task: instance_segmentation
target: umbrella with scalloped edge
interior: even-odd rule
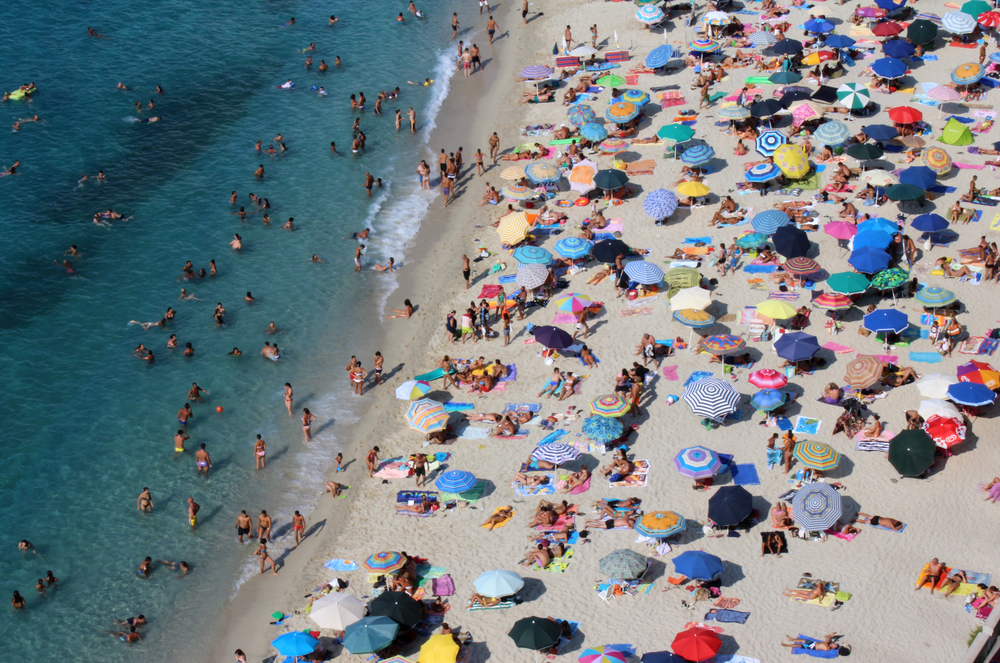
[[[600,397],[591,402],[590,410],[592,414],[608,417],[620,417],[625,415],[630,410],[631,406],[628,400],[616,393]]]
[[[928,167],[940,176],[949,172],[952,168],[952,160],[946,151],[938,147],[931,147],[922,151],[920,159],[922,164]]]
[[[785,144],[776,149],[773,155],[774,163],[779,166],[785,176],[790,179],[795,180],[801,179],[807,175],[811,170],[808,159],[806,155],[799,146],[791,144]]]
[[[783,373],[773,369],[761,369],[751,373],[748,379],[749,383],[761,389],[779,389],[788,383],[787,377]]]

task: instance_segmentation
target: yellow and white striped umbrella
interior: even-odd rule
[[[523,166],[511,166],[504,169],[501,173],[501,178],[505,180],[516,181],[525,177],[525,170]]]
[[[504,244],[512,245],[521,241],[525,238],[530,227],[527,216],[524,212],[517,212],[508,215],[502,218],[496,230],[500,236],[501,240]]]

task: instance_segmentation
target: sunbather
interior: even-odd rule
[[[591,475],[589,469],[584,465],[579,472],[568,474],[566,487],[560,492],[565,493],[569,493],[574,489],[583,485],[590,479]]]
[[[503,598],[493,597],[485,597],[476,592],[469,598],[468,607],[472,607],[476,603],[483,607],[490,607],[495,606],[502,602]]]
[[[518,563],[527,567],[536,562],[542,570],[552,561],[553,553],[551,549],[543,544],[537,544],[535,549],[528,552],[523,560]]]
[[[790,636],[785,636],[789,643],[782,643],[783,647],[808,649],[819,651],[837,651],[843,649],[844,652],[850,652],[850,648],[845,645],[841,645],[833,641],[844,636],[834,633],[825,635],[823,640],[815,640],[800,638],[793,638]]]
[[[885,527],[899,532],[905,524],[895,519],[877,516],[870,516],[867,514],[859,512],[856,521],[860,523],[878,527]]]
[[[783,589],[782,595],[804,601],[819,599],[826,593],[826,582],[821,580],[815,580],[813,586],[808,589]]]
[[[783,502],[779,502],[771,510],[772,525],[777,528],[784,529],[793,529],[794,523],[793,519],[789,516],[788,507]]]
[[[519,472],[515,474],[513,481],[521,483],[524,487],[535,487],[545,485],[549,483],[549,477],[545,475],[529,475],[522,472]]]
[[[424,500],[417,504],[411,505],[401,504],[397,504],[396,509],[399,511],[407,511],[420,514],[424,514],[433,510],[437,505],[436,501]]]
[[[496,526],[505,522],[512,517],[513,511],[513,506],[506,506],[488,517],[482,525],[482,527],[489,525],[489,530],[492,531]]]
[[[554,524],[559,517],[548,507],[542,506],[526,527],[532,528],[539,525],[548,526]]]
[[[586,521],[585,526],[598,529],[605,529],[609,530],[622,527],[630,529],[634,529],[636,520],[634,516],[629,515],[624,517],[613,518],[606,520],[591,519]]]
[[[777,532],[769,532],[763,534],[762,541],[762,550],[761,554],[762,558],[766,554],[772,554],[779,558],[781,557],[781,550],[783,546],[783,542],[779,533]]]
[[[957,589],[963,583],[967,583],[968,581],[964,571],[960,570],[945,579],[941,586],[942,596],[946,598]]]
[[[873,413],[873,423],[869,426],[863,429],[861,433],[861,439],[864,441],[877,440],[882,433],[883,427],[879,415]]]
[[[541,397],[544,395],[550,397],[557,392],[563,383],[563,378],[562,374],[557,367],[554,367],[553,372],[550,377],[550,379],[546,384],[542,391],[537,394],[537,397]]]
[[[542,103],[552,101],[554,92],[547,90],[536,95],[530,92],[522,93],[521,103]]]

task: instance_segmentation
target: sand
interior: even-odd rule
[[[783,635],[843,633],[861,661],[955,660],[977,622],[962,607],[962,596],[945,600],[912,590],[921,567],[934,556],[953,566],[992,574],[994,557],[981,536],[993,530],[994,505],[984,502],[976,484],[992,479],[1000,452],[984,442],[997,433],[990,413],[972,423],[966,442],[926,479],[900,479],[882,453],[854,451],[854,441],[831,433],[840,409],[814,402],[827,382],[843,383],[844,367],[853,355],[821,351],[829,366],[813,375],[793,378],[788,389],[804,395],[789,413],[822,419],[818,433],[808,437],[834,446],[844,459],[827,481],[842,483],[845,516],[859,510],[906,521],[903,534],[864,527],[855,540],[790,541],[787,556],[760,556],[760,525],[738,537],[704,537],[707,501],[718,485],[733,485],[729,474],[701,493],[673,469],[672,457],[683,447],[699,443],[755,466],[762,483],[747,486],[762,514],[792,485],[780,468],[766,468],[764,443],[778,429],[759,426],[746,405],[743,419],[708,432],[684,402],[666,404],[693,371],[721,372],[705,355],[686,351],[664,361],[680,378],[668,381],[661,371],[647,387],[631,443],[630,455],[650,462],[649,483],[637,489],[615,488],[596,478],[590,490],[569,500],[589,516],[600,497],[641,497],[646,510],[673,510],[689,519],[689,527],[651,567],[649,592],[603,601],[594,589],[602,578],[598,560],[618,548],[654,554],[632,531],[593,532],[590,543],[578,545],[564,574],[519,568],[537,498],[515,497],[509,481],[544,433],[535,425],[524,440],[464,439],[429,450],[453,453],[446,467],[470,471],[489,484],[478,504],[425,518],[394,516],[396,491],[414,488],[414,480],[367,480],[362,457],[376,443],[386,458],[428,450],[402,418],[406,406],[392,392],[404,379],[433,369],[442,355],[496,358],[518,365],[518,379],[501,392],[481,397],[451,390],[450,400],[474,402],[478,412],[500,412],[505,403],[541,402],[544,415],[580,408],[588,415],[590,401],[612,391],[616,373],[632,364],[635,345],[645,331],[657,338],[688,337],[688,330],[672,320],[665,294],[649,302],[650,315],[621,316],[630,306],[607,284],[585,285],[595,268],[569,278],[572,290],[606,302],[606,308],[591,324],[590,346],[603,363],[591,371],[574,358],[557,358],[555,365],[585,376],[582,393],[560,403],[536,399],[551,369],[526,340],[525,323],[552,324],[553,309],[532,308],[526,322],[515,321],[513,342],[451,345],[443,330],[445,313],[467,306],[483,286],[498,280],[479,271],[469,292],[462,289],[460,255],[485,246],[508,264],[508,275],[517,268],[490,226],[501,210],[478,205],[486,181],[499,187],[501,164],[480,178],[464,173],[458,196],[443,214],[438,201],[414,242],[400,286],[389,307],[409,296],[419,308],[413,320],[386,322],[385,337],[362,340],[358,357],[381,347],[389,365],[405,362],[404,369],[385,385],[368,392],[372,409],[361,419],[341,482],[352,486],[344,500],[321,499],[309,517],[310,535],[298,549],[281,555],[281,575],[254,578],[241,589],[220,621],[218,645],[209,660],[222,660],[240,646],[252,661],[273,660],[269,641],[286,631],[315,626],[305,615],[296,614],[281,626],[270,626],[270,613],[303,611],[306,593],[336,576],[359,598],[372,595],[365,572],[334,573],[321,565],[332,557],[360,561],[379,550],[403,550],[446,568],[458,588],[446,621],[474,637],[473,661],[531,661],[533,653],[517,650],[506,634],[515,620],[536,614],[581,622],[580,632],[557,658],[572,661],[587,647],[628,642],[642,652],[667,649],[675,633],[704,617],[710,605],[683,608],[688,593],[667,583],[675,554],[703,549],[724,559],[723,596],[741,599],[736,609],[752,613],[746,624],[723,624],[721,654],[738,654],[768,662],[790,655],[779,644]],[[546,2],[543,15],[524,26],[515,5],[500,8],[501,38],[491,50],[482,31],[474,36],[489,60],[485,74],[456,79],[431,142],[431,149],[465,147],[466,163],[495,129],[505,151],[525,141],[518,128],[566,118],[560,103],[525,106],[515,103],[525,85],[511,82],[524,65],[552,63],[551,49],[569,23],[578,40],[597,22],[605,50],[613,30],[637,66],[648,51],[665,40],[679,46],[695,36],[679,17],[667,33],[646,31],[633,19],[633,3],[578,3]],[[623,239],[632,246],[651,249],[650,261],[659,264],[687,237],[706,236],[728,244],[737,231],[706,226],[717,204],[674,215],[667,226],[657,227],[643,214],[640,197],[604,213],[623,220]],[[920,281],[953,289],[966,307],[959,319],[971,335],[982,336],[997,323],[987,308],[994,288],[928,275],[927,265],[987,236],[994,211],[987,206],[979,223],[952,227],[961,237],[956,243],[920,254]],[[704,180],[716,195],[731,193],[739,204],[761,210],[789,197],[735,196],[745,162],[760,156],[733,157],[734,139],[718,130],[717,106],[699,114],[695,136],[715,148],[717,172]],[[476,576],[489,569],[514,569],[526,579],[522,604],[506,611],[464,611]],[[737,314],[768,296],[750,288],[743,270],[721,278],[712,266],[701,267],[704,277],[718,279],[709,313],[737,317],[709,331],[748,335]],[[795,586],[804,572],[835,582],[854,596],[837,611],[790,601],[780,590]],[[659,110],[650,103],[640,136],[648,136],[680,110],[697,106],[691,70],[673,76],[641,75],[637,88],[677,84],[690,104]],[[681,163],[661,159],[661,146],[645,146],[624,155],[625,160],[656,159],[656,174],[632,180],[643,191],[674,186]],[[841,335],[829,336],[818,309],[806,331],[866,354],[883,354],[879,342],[859,335],[860,315],[849,316]],[[904,429],[903,411],[919,405],[916,387],[897,388],[872,406],[890,431]],[[975,58],[977,51],[944,47],[913,73],[919,81],[946,81],[951,68]],[[959,189],[920,210],[944,213],[977,173],[980,185],[993,186],[994,170],[954,170],[940,182]],[[824,232],[808,235],[820,250],[811,252],[828,273],[849,269],[846,256]],[[496,507],[510,504],[519,510],[512,523],[492,533],[478,526]],[[887,108],[908,103],[911,95],[872,93],[883,112],[864,123],[888,123]],[[767,343],[748,343],[759,368],[777,368],[780,362]],[[971,358],[957,353],[938,364],[912,364],[919,373],[948,372]],[[753,70],[736,69],[712,90],[736,93]],[[815,7],[839,25],[856,6],[827,3]],[[930,352],[927,340],[889,351],[909,366],[909,351]],[[981,164],[985,159],[945,145],[954,160]],[[944,123],[930,107],[910,104],[924,112],[938,136]],[[748,397],[756,391],[739,369],[732,384]],[[821,224],[835,218],[840,206],[817,204]],[[859,210],[893,218],[899,210],[894,204]],[[565,425],[568,440],[578,440],[582,418]],[[836,84],[860,80],[864,59]],[[919,10],[945,13],[941,0],[923,1]],[[587,209],[570,208],[570,228],[578,226]],[[580,460],[593,469],[607,458],[585,453]],[[915,324],[920,319],[909,300],[898,304]],[[792,8],[791,24],[804,23],[809,12]],[[402,650],[414,661],[424,637]],[[794,305],[808,304],[809,293],[801,289]],[[341,659],[363,661],[337,648]],[[276,543],[279,549],[291,548],[286,537]],[[540,243],[551,250],[558,235]],[[611,157],[599,157],[601,167],[611,166]],[[603,109],[607,92],[592,106]],[[989,133],[976,142],[987,146]]]

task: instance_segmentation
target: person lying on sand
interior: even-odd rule
[[[877,527],[886,527],[895,531],[900,531],[904,525],[902,522],[894,519],[878,516],[870,516],[867,514],[859,512],[857,517],[856,522]]]
[[[436,502],[425,500],[420,503],[413,505],[397,505],[397,510],[413,512],[413,513],[424,514],[430,512],[436,506]]]
[[[592,519],[586,521],[585,526],[590,528],[611,530],[617,528],[623,528],[634,529],[636,521],[635,516],[629,516],[614,518],[606,520]]]
[[[486,520],[482,525],[482,527],[489,525],[489,530],[491,531],[498,525],[504,522],[512,517],[513,511],[512,506],[506,506],[490,516]]]
[[[503,598],[484,597],[475,591],[468,601],[468,607],[470,607],[477,603],[483,607],[490,607],[500,604]]]
[[[536,95],[530,92],[522,93],[521,104],[529,103],[543,103],[552,101],[553,97],[553,92],[547,90]]]
[[[584,465],[579,472],[568,474],[566,487],[559,492],[563,493],[569,493],[574,489],[583,485],[590,479],[591,475],[589,469]]]
[[[527,525],[528,528],[532,528],[539,525],[548,526],[552,525],[558,520],[559,516],[553,511],[551,507],[545,506],[540,506],[535,516],[531,519]]]
[[[826,593],[826,582],[822,580],[815,580],[812,588],[808,589],[783,589],[782,594],[789,597],[804,601],[819,599]]]
[[[626,510],[627,515],[634,515],[638,510],[641,504],[641,499],[632,497],[624,500],[608,499],[603,499],[595,502],[593,506],[599,509],[598,516],[616,517],[616,511]]]
[[[515,474],[513,481],[521,483],[524,487],[535,487],[545,485],[549,482],[549,477],[544,475],[530,475],[520,472]]]

